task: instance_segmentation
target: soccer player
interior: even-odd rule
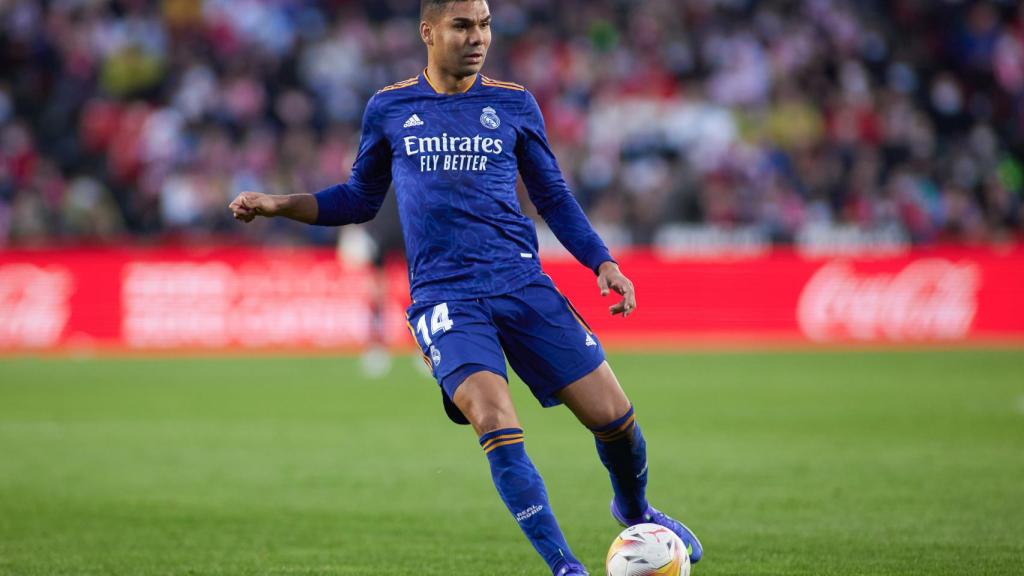
[[[257,216],[281,216],[312,224],[336,226],[373,219],[393,181],[405,239],[413,304],[407,310],[409,327],[433,369],[448,416],[457,423],[471,424],[487,457],[496,489],[528,539],[556,576],[588,574],[567,545],[551,507],[542,478],[525,452],[523,432],[508,391],[505,358],[543,406],[566,405],[595,436],[598,455],[609,472],[613,491],[611,515],[624,526],[651,521],[673,530],[687,545],[692,563],[700,560],[703,548],[688,527],[650,506],[645,496],[648,473],[645,442],[631,404],[606,361],[600,342],[540,268],[535,227],[520,211],[516,193],[516,173],[521,174],[534,205],[562,244],[585,266],[595,273],[602,296],[614,291],[623,297],[609,311],[626,317],[636,309],[634,289],[589,223],[567,186],[547,141],[543,119],[535,98],[519,84],[495,80],[480,74],[491,40],[491,17],[487,0],[421,0],[420,35],[427,48],[427,66],[419,75],[381,89],[366,105],[359,148],[349,181],[312,194],[273,196],[244,191],[229,205],[236,219],[248,222]]]

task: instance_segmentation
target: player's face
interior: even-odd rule
[[[487,2],[483,0],[452,2],[436,16],[430,30],[432,44],[428,43],[433,54],[435,62],[449,73],[457,77],[466,77],[478,73],[483,66],[491,40],[491,17]]]

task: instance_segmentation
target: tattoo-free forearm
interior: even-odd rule
[[[294,194],[290,195],[278,196],[273,197],[275,202],[274,216],[282,216],[294,220],[309,224],[313,224],[317,221],[318,213],[318,204],[316,198],[311,194]]]
[[[606,262],[614,262],[607,247],[595,231],[574,197],[566,190],[560,197],[556,197],[553,201],[543,202],[537,205],[538,211],[556,237],[567,250],[581,263],[596,273],[600,265]]]

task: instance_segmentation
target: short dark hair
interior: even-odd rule
[[[471,1],[473,0],[421,0],[420,5],[420,14],[421,20],[426,20],[430,16],[432,16],[435,11],[443,8],[450,4],[457,2]]]

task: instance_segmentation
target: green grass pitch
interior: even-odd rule
[[[364,381],[355,358],[149,359],[0,359],[0,574],[24,575],[543,575],[546,571],[499,500],[472,431],[446,422],[435,385],[403,357],[386,380]],[[1024,574],[1024,350],[930,350],[926,351],[705,353],[612,356],[611,363],[633,399],[649,445],[651,501],[694,527],[704,542],[707,558],[694,568],[694,575],[809,575]],[[556,513],[573,548],[595,575],[603,573],[604,552],[619,529],[608,516],[609,485],[590,436],[564,408],[541,409],[518,381],[513,386],[530,453],[545,478]]]

